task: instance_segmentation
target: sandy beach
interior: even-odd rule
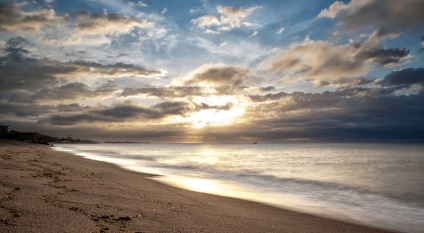
[[[56,152],[47,146],[2,140],[0,144],[0,232],[391,232],[383,230],[295,212],[248,201],[193,192],[168,186],[147,178],[152,175],[128,171],[107,163],[89,160],[63,152]]]

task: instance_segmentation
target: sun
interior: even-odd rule
[[[194,128],[202,128],[208,126],[222,126],[234,124],[241,116],[245,114],[245,108],[237,99],[230,97],[221,97],[204,98],[198,102],[206,103],[210,106],[224,106],[230,103],[232,107],[223,109],[217,108],[204,109],[190,114],[187,120],[191,123]]]
[[[193,127],[198,128],[202,128],[206,126],[219,126],[230,125],[234,123],[237,119],[237,118],[245,113],[244,109],[236,107],[234,107],[228,110],[216,110],[212,109],[204,110],[198,112],[192,113],[190,117],[190,121],[192,122]]]

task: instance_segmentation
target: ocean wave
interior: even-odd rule
[[[279,205],[284,202],[308,204],[314,208],[321,208],[326,209],[358,221],[379,226],[388,226],[392,229],[410,232],[420,232],[423,226],[422,221],[424,217],[424,207],[419,205],[424,197],[416,190],[422,190],[412,188],[410,193],[406,193],[404,189],[408,190],[408,179],[403,178],[395,180],[399,187],[386,186],[392,183],[393,176],[388,176],[385,169],[393,166],[385,161],[389,159],[395,164],[397,154],[391,154],[382,160],[377,156],[366,157],[366,163],[373,167],[367,170],[367,166],[363,167],[365,157],[351,156],[348,150],[340,152],[335,151],[330,157],[319,153],[320,160],[311,160],[304,156],[306,152],[285,152],[285,156],[281,156],[273,150],[269,155],[265,146],[261,149],[265,152],[241,152],[236,148],[229,152],[230,146],[225,145],[225,153],[218,154],[212,153],[205,157],[201,152],[203,148],[196,146],[167,145],[159,149],[150,144],[151,148],[133,146],[127,149],[120,146],[116,146],[110,148],[98,147],[87,147],[66,148],[62,150],[83,156],[114,163],[123,167],[165,176],[174,176],[211,180],[229,184],[248,189],[253,193],[264,195],[266,203]],[[324,169],[330,167],[329,171],[347,171],[352,173],[341,173],[354,175],[361,171],[361,175],[372,173],[366,177],[368,182],[362,182],[348,176],[340,177],[333,174],[325,177],[306,175],[302,171],[312,172],[316,169]],[[373,178],[382,176],[385,186],[374,183]],[[338,160],[333,163],[321,161],[333,161],[334,154],[338,156]],[[275,161],[283,165],[286,170],[276,166]],[[257,158],[266,154],[266,160]],[[174,155],[171,151],[179,151],[178,155]],[[304,169],[303,164],[307,165],[310,170]],[[339,163],[341,158],[346,163]],[[241,153],[240,157],[232,155]]]

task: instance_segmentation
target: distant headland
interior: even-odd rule
[[[25,142],[32,143],[51,145],[53,144],[51,143],[99,143],[97,142],[92,140],[82,139],[75,139],[70,136],[66,137],[57,137],[43,134],[36,132],[22,132],[14,130],[9,126],[5,125],[0,125],[0,138],[3,139],[23,141]]]

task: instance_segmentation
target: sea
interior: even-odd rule
[[[151,178],[167,184],[190,190],[254,201],[287,209],[309,213],[316,215],[404,232],[424,232],[424,144],[344,143],[294,143],[272,144],[190,144],[105,143],[101,144],[56,144],[53,149],[72,153],[89,159],[110,162],[128,170],[159,175]]]

